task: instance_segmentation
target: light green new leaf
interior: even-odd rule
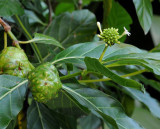
[[[152,18],[153,14],[151,2],[150,0],[133,0],[133,1],[136,11],[140,24],[143,29],[145,34],[147,34],[151,26],[152,22]]]
[[[130,94],[128,95],[134,96],[132,97],[138,100],[147,106],[151,113],[158,118],[160,118],[160,105],[158,101],[150,96],[149,93],[145,92],[146,93],[141,93],[140,91],[129,88],[125,88],[127,87],[123,88],[126,89],[124,90]]]
[[[135,80],[128,79],[121,77],[110,70],[101,64],[98,60],[94,58],[86,57],[84,60],[86,64],[87,68],[87,71],[90,71],[97,72],[104,75],[104,76],[108,77],[120,85],[122,85],[126,87],[129,87],[140,90],[141,90],[143,93],[145,89],[144,89],[143,85],[138,82],[134,81]]]
[[[38,103],[34,101],[34,103],[33,101],[27,112],[27,128],[30,129],[59,129],[59,126],[57,121],[55,120],[54,115],[52,115],[51,111],[42,104],[40,103]]]
[[[17,14],[17,15],[21,15],[25,12],[24,11],[21,5],[18,0],[0,0],[0,16],[3,16],[1,17],[6,16],[11,16]]]
[[[27,87],[28,81],[29,80],[27,80],[13,76],[5,75],[0,75],[0,129],[6,129],[6,128],[10,123],[13,119],[14,120],[22,108],[25,95]]]
[[[85,66],[83,61],[86,56],[89,57],[97,58],[98,59],[105,46],[105,43],[103,42],[89,42],[87,43],[83,43],[74,45],[64,50],[55,56],[53,60],[51,61],[54,63],[70,63],[83,67]],[[114,46],[110,47],[108,47],[107,51],[104,56],[104,59],[117,55],[133,53],[143,53],[144,51],[137,48],[137,47],[127,44],[122,43],[120,44],[115,44]]]
[[[139,129],[144,129],[132,119],[127,116],[124,112],[122,107],[118,101],[100,91],[93,89],[85,88],[75,89],[75,88],[73,89],[69,87],[69,84],[65,84],[67,85],[63,85],[63,90],[64,90],[74,98],[73,100],[74,102],[74,99],[80,103],[83,106],[87,108],[95,115],[103,119],[104,119],[105,122],[109,122],[114,128],[125,129],[134,129],[132,128]]]
[[[57,46],[63,48],[61,44],[55,39],[49,36],[43,34],[35,33],[34,38],[32,40],[26,41],[19,41],[19,43],[29,43],[33,42],[45,44],[49,44]]]

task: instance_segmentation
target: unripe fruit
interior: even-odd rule
[[[56,68],[52,64],[47,62],[47,63],[42,64],[40,65],[30,72],[28,78],[30,83],[29,86],[33,96],[35,100],[42,103],[46,103],[49,100],[57,96],[58,91],[61,89],[62,85],[61,81],[60,81],[58,72]]]
[[[113,43],[121,43],[117,40],[121,37],[120,36],[118,32],[118,29],[112,28],[107,28],[109,29],[104,29],[102,33],[99,35],[98,35],[102,40],[103,38],[104,42],[105,42],[110,46],[115,44]]]
[[[22,50],[24,49],[20,49],[15,47],[8,47],[4,49],[3,49],[0,55],[0,74],[7,74],[20,77],[25,78],[29,72],[30,71],[34,68],[33,67],[31,63],[29,61],[24,51]]]

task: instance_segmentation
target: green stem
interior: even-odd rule
[[[17,39],[11,31],[8,31],[7,33],[14,42],[18,42],[18,40]],[[19,43],[17,43],[14,45],[18,48],[20,48]]]
[[[8,33],[4,32],[4,48],[7,48],[7,34]]]
[[[60,77],[61,80],[65,80],[76,76],[81,75],[81,71],[73,74],[71,74],[64,76]]]
[[[100,63],[101,62],[106,51],[108,47],[108,45],[106,44],[104,49],[99,59]]]
[[[107,78],[104,79],[100,79],[90,80],[77,80],[81,83],[87,83],[96,82],[109,81],[113,79]],[[145,69],[141,70],[131,73],[123,75],[120,76],[122,77],[129,77],[137,75],[147,71],[148,70]]]
[[[33,50],[36,55],[37,58],[40,63],[43,62],[43,59],[39,50],[36,44],[34,43],[32,43],[31,46]],[[22,28],[25,33],[29,38],[30,39],[32,39],[32,37],[25,27],[20,19],[16,14],[15,16],[16,18]]]
[[[26,44],[38,41],[40,39],[35,40],[37,39],[30,39],[32,40],[24,41],[19,41],[19,43],[24,44]]]

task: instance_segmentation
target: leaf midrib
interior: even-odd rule
[[[5,97],[16,89],[18,88],[27,82],[29,81],[27,80],[25,80],[23,81],[13,88],[7,92],[2,96],[0,97],[0,101],[1,100]]]
[[[63,85],[63,88],[69,90],[71,92],[72,92],[78,96],[79,96],[88,102],[100,112],[101,112],[104,113],[92,103],[89,101],[87,100],[89,99],[87,99],[74,91],[75,90],[71,90],[71,89],[66,87],[66,86]],[[125,129],[128,129],[124,127],[120,124],[116,122],[116,123]]]

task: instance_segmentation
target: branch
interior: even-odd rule
[[[0,19],[0,24],[2,25],[4,29],[13,41],[13,45],[17,47],[18,48],[20,48],[19,44],[17,39],[11,31],[11,27],[3,20],[2,19],[1,17]]]

